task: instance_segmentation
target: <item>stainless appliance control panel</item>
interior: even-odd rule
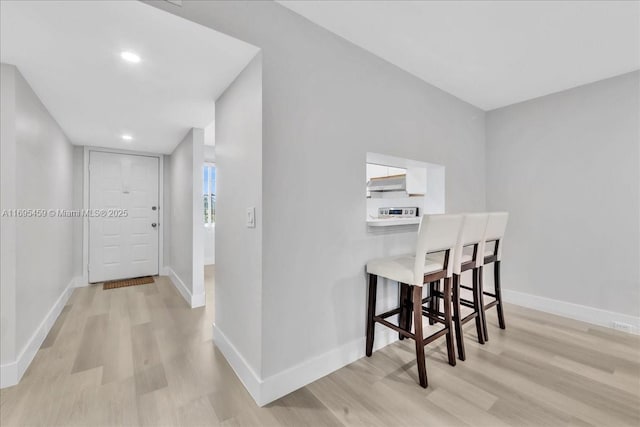
[[[378,218],[404,218],[417,217],[419,214],[419,207],[400,207],[396,208],[392,207],[382,207],[378,209]]]

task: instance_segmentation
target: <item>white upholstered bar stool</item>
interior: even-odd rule
[[[456,360],[452,332],[451,293],[452,271],[452,261],[460,230],[464,219],[462,215],[424,215],[420,223],[415,254],[384,258],[367,262],[366,270],[369,275],[368,309],[366,343],[366,354],[371,357],[374,341],[375,323],[380,323],[396,331],[403,336],[414,340],[415,344],[419,381],[420,385],[425,388],[428,386],[425,361],[424,346],[441,336],[446,335],[448,359],[450,365],[455,366]],[[399,307],[381,314],[375,314],[378,277],[383,277],[407,286],[404,297],[401,292]],[[434,313],[422,306],[423,300],[422,290],[423,284],[443,280],[445,298],[444,313]],[[425,338],[423,334],[422,315],[444,325],[442,329]],[[425,255],[436,252],[444,252],[442,262],[429,260]],[[399,325],[393,324],[385,319],[398,313],[400,318]],[[413,314],[413,334],[411,330],[411,314]]]
[[[460,234],[454,257],[453,270],[452,300],[453,304],[453,320],[455,328],[458,356],[459,360],[465,360],[466,356],[463,337],[462,326],[471,320],[475,319],[478,342],[484,344],[483,322],[479,278],[480,268],[483,264],[484,240],[488,218],[488,213],[473,213],[465,215],[464,225]],[[468,270],[472,272],[472,287],[461,284],[461,275]],[[461,288],[471,290],[471,300],[461,298]],[[471,308],[472,312],[464,317],[461,317],[461,306]],[[470,255],[464,252],[464,248],[471,248]]]
[[[488,217],[488,213],[472,213],[464,215],[464,221],[458,239],[453,259],[453,277],[452,292],[453,314],[452,322],[455,328],[458,356],[459,360],[465,360],[466,356],[463,337],[462,326],[471,320],[475,319],[478,342],[484,345],[484,336],[482,318],[482,310],[479,280],[479,270],[484,260],[484,241]],[[432,310],[440,306],[440,301],[444,296],[443,292],[440,292],[438,283],[432,283],[430,293],[432,297],[429,302]],[[472,274],[472,286],[461,284],[461,274],[470,270]],[[471,291],[471,299],[461,298],[461,288]],[[472,309],[471,313],[462,317],[461,305]],[[427,256],[433,261],[441,260],[442,254],[432,254]]]
[[[506,327],[504,319],[502,296],[501,291],[500,268],[502,256],[503,240],[506,229],[509,214],[506,212],[494,212],[489,213],[484,240],[484,255],[479,273],[481,294],[480,292],[482,308],[482,319],[484,336],[484,340],[488,342],[488,337],[486,321],[486,310],[495,306],[497,311],[499,326],[502,330]],[[484,267],[490,264],[494,264],[494,293],[484,290]],[[484,295],[494,299],[490,303],[484,304]],[[493,242],[493,247],[490,246]]]

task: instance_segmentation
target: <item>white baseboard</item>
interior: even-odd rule
[[[261,401],[257,402],[261,407],[329,374],[365,356],[366,337],[362,337],[299,364],[286,370],[264,379],[261,392]],[[388,328],[376,327],[374,350],[378,350],[398,340],[398,333]]]
[[[632,326],[631,333],[640,334],[640,317],[636,317],[619,313],[596,308],[543,297],[511,290],[502,289],[503,297],[505,302],[541,311],[600,326],[614,328],[614,322],[620,322],[628,324]]]
[[[206,303],[206,295],[205,293],[202,293],[198,294],[192,295],[191,300],[191,308],[203,307]]]
[[[231,366],[242,383],[258,405],[262,406],[260,396],[261,395],[262,381],[240,353],[227,337],[214,323],[213,326],[213,339],[216,345]]]
[[[364,337],[345,344],[337,348],[315,357],[263,380],[255,373],[235,347],[221,331],[214,325],[214,342],[223,354],[245,387],[259,406],[263,406],[335,371],[365,356],[365,341]],[[378,350],[398,340],[398,332],[385,328],[376,328],[376,336],[373,349]]]
[[[192,309],[193,308],[201,307],[205,305],[206,298],[204,293],[193,295],[187,287],[182,280],[172,268],[166,265],[163,269],[163,273],[169,277],[174,286],[189,305]]]
[[[262,379],[253,371],[242,356],[224,334],[214,324],[214,341],[258,405],[263,406],[279,398],[335,371],[355,361],[364,356],[365,342],[364,337],[343,345],[272,376]],[[612,327],[614,320],[632,325],[634,333],[638,333],[640,326],[640,318],[590,307],[508,290],[503,290],[504,300],[510,303],[574,319],[602,326]],[[387,328],[376,328],[376,338],[373,347],[377,350],[398,340],[397,333]]]
[[[83,281],[82,277],[75,277],[70,282],[46,315],[25,346],[20,352],[15,362],[0,365],[0,388],[9,387],[15,385],[19,382],[41,346],[67,302],[77,284]]]
[[[171,267],[165,267],[166,273],[169,277],[174,286],[185,300],[191,307],[191,293],[181,279]]]

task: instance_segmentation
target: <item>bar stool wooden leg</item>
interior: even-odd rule
[[[405,329],[407,332],[411,332],[413,321],[413,295],[411,287],[407,284],[407,290],[406,313],[406,318]]]
[[[484,299],[484,295],[483,278],[484,276],[483,271],[483,267],[480,267],[479,270],[479,296],[480,312],[482,316],[482,326],[485,343],[489,340],[486,321],[486,317]]]
[[[497,310],[499,325],[501,329],[505,329],[506,327],[504,319],[502,299],[501,292],[500,269],[500,261],[495,261],[494,266],[495,293],[497,302]]]
[[[458,354],[459,359],[463,361],[466,359],[465,351],[462,333],[462,327],[460,311],[460,276],[454,273],[453,280],[453,321],[455,326],[455,330]]]
[[[473,295],[474,309],[477,314],[475,318],[475,322],[476,326],[478,341],[481,345],[485,343],[484,336],[484,332],[482,324],[483,314],[483,307],[481,303],[481,298],[482,292],[479,286],[479,268],[474,268],[472,272],[473,278],[473,282],[472,289]]]
[[[430,282],[429,285],[429,310],[433,313],[437,312],[438,303],[438,299],[436,295],[435,297],[435,292],[438,291],[438,283],[440,282]],[[433,319],[429,318],[429,324],[434,326],[435,322]]]
[[[407,311],[408,289],[408,285],[400,282],[399,287],[399,307],[400,311],[399,316],[399,327],[406,330]],[[399,332],[399,340],[404,340],[404,335]]]
[[[414,334],[419,381],[420,385],[424,388],[427,388],[428,384],[424,348],[424,343],[422,319],[422,288],[418,286],[412,286],[413,300],[414,327],[415,331]]]
[[[376,303],[377,289],[377,275],[371,274],[370,273],[369,282],[368,309],[367,324],[366,347],[366,355],[370,357],[372,353],[374,338],[375,324],[374,320]]]
[[[456,366],[456,359],[454,346],[452,332],[452,284],[452,278],[444,278],[444,287],[443,291],[444,295],[444,308],[445,326],[447,329],[446,336],[448,359],[451,366]]]

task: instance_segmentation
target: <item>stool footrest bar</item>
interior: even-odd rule
[[[400,307],[395,309],[394,309],[378,315],[375,316],[383,319],[400,313],[402,309]]]
[[[473,301],[468,300],[464,299],[460,299],[461,306],[462,305],[470,308],[474,308],[474,304]]]
[[[441,330],[427,337],[423,340],[423,345],[429,344],[429,343],[446,334],[450,330],[446,327]]]
[[[444,315],[445,314],[439,312],[435,314],[433,313],[428,309],[423,307],[422,314],[423,316],[433,320],[439,323],[445,324]]]
[[[478,316],[478,313],[474,312],[475,313],[472,313],[463,318],[462,317],[461,323],[464,324]]]
[[[406,337],[413,339],[415,339],[415,335],[403,329],[398,326],[391,323],[378,316],[374,316],[374,322],[377,322],[382,324],[396,331]]]
[[[486,310],[495,306],[500,302],[497,300],[495,300],[489,303],[484,305],[485,310]]]
[[[430,296],[426,297],[422,299],[422,303],[424,304],[431,301],[432,297],[433,296]]]

